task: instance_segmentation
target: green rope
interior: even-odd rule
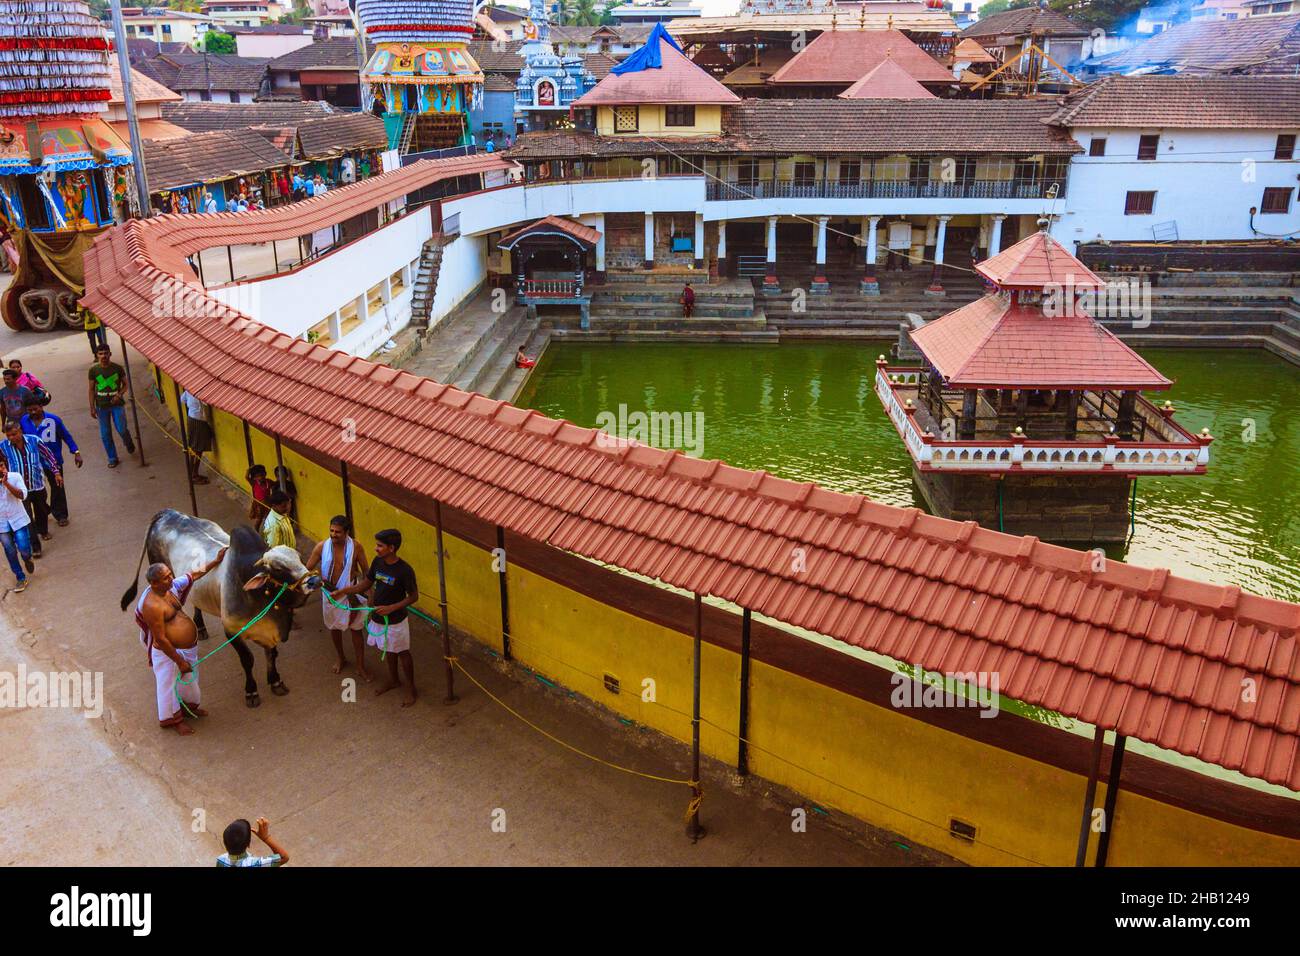
[[[322,584],[322,592],[326,600],[335,608],[351,611],[374,611],[378,608],[371,606],[353,606],[346,602],[339,602],[334,599],[327,588]],[[412,614],[426,621],[436,629],[440,629],[439,622],[414,607],[408,606],[407,610]],[[384,622],[383,645],[381,649],[381,661],[385,659],[387,649],[389,625],[388,616],[384,615]]]
[[[176,685],[181,684],[188,686],[196,679],[198,666],[218,651],[232,642],[261,620],[275,605],[290,585],[282,584],[278,592],[263,609],[237,632],[220,645],[198,660],[193,667],[189,676],[190,680],[182,680],[184,675],[178,674],[173,686],[173,691],[179,704],[191,717],[195,716],[182,699]]]

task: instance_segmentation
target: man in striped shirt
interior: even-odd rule
[[[44,473],[48,472],[55,484],[61,486],[63,481],[62,470],[49,448],[42,444],[36,436],[25,434],[18,419],[6,421],[4,429],[5,438],[0,441],[0,451],[7,465],[7,470],[19,473],[27,489],[27,497],[24,503],[32,522],[31,545],[34,559],[42,556],[42,541],[49,538],[48,524],[50,509]]]

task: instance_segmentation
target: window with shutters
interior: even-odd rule
[[[615,133],[626,132],[636,132],[638,128],[638,109],[635,105],[614,107],[614,129]]]
[[[1264,189],[1260,210],[1262,214],[1286,214],[1290,212],[1291,200],[1293,188],[1289,187],[1270,187]]]
[[[1157,156],[1159,141],[1159,134],[1153,134],[1140,136],[1137,159],[1141,160],[1155,160]]]
[[[1156,191],[1129,191],[1126,196],[1125,215],[1150,215],[1153,211]]]
[[[1293,159],[1296,140],[1295,134],[1279,134],[1276,142],[1274,159],[1279,160],[1289,160]]]
[[[1093,137],[1090,142],[1089,155],[1095,157],[1100,157],[1105,155],[1106,145],[1106,137]]]

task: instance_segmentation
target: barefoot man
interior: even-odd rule
[[[193,716],[206,716],[206,711],[200,707],[200,690],[195,666],[198,660],[196,626],[182,607],[193,585],[222,561],[227,549],[223,547],[213,560],[204,566],[178,578],[165,563],[150,564],[145,574],[149,587],[137,602],[135,615],[141,638],[149,653],[149,664],[155,672],[157,705],[160,727],[174,727],[182,737],[195,732],[184,720],[185,710],[179,700],[184,700]],[[177,678],[185,675],[190,683],[177,683]]]
[[[350,535],[350,524],[345,516],[337,515],[331,519],[328,539],[316,545],[306,565],[310,573],[320,569],[323,624],[330,632],[338,658],[331,672],[338,674],[347,663],[343,645],[343,630],[350,630],[358,674],[366,683],[371,680],[364,663],[365,636],[363,632],[363,612],[338,608],[330,601],[352,605],[351,598],[332,594],[338,588],[352,585],[367,577],[367,560],[362,549]]]
[[[373,606],[367,626],[368,643],[379,648],[385,653],[389,672],[389,681],[375,691],[377,696],[400,686],[398,660],[409,684],[409,692],[402,702],[403,707],[412,706],[416,700],[407,608],[418,600],[418,586],[413,568],[397,556],[403,537],[397,529],[387,529],[376,533],[375,558],[371,563],[366,575],[360,582],[338,590],[334,594],[336,601],[349,594],[365,594],[373,590]]]

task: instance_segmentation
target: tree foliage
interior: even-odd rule
[[[1049,0],[1049,7],[1086,26],[1102,28],[1108,32],[1113,32],[1135,17],[1138,11],[1149,4],[1149,0]]]
[[[236,52],[236,41],[232,35],[214,30],[209,30],[204,35],[201,45],[203,52],[218,54],[232,54]]]

